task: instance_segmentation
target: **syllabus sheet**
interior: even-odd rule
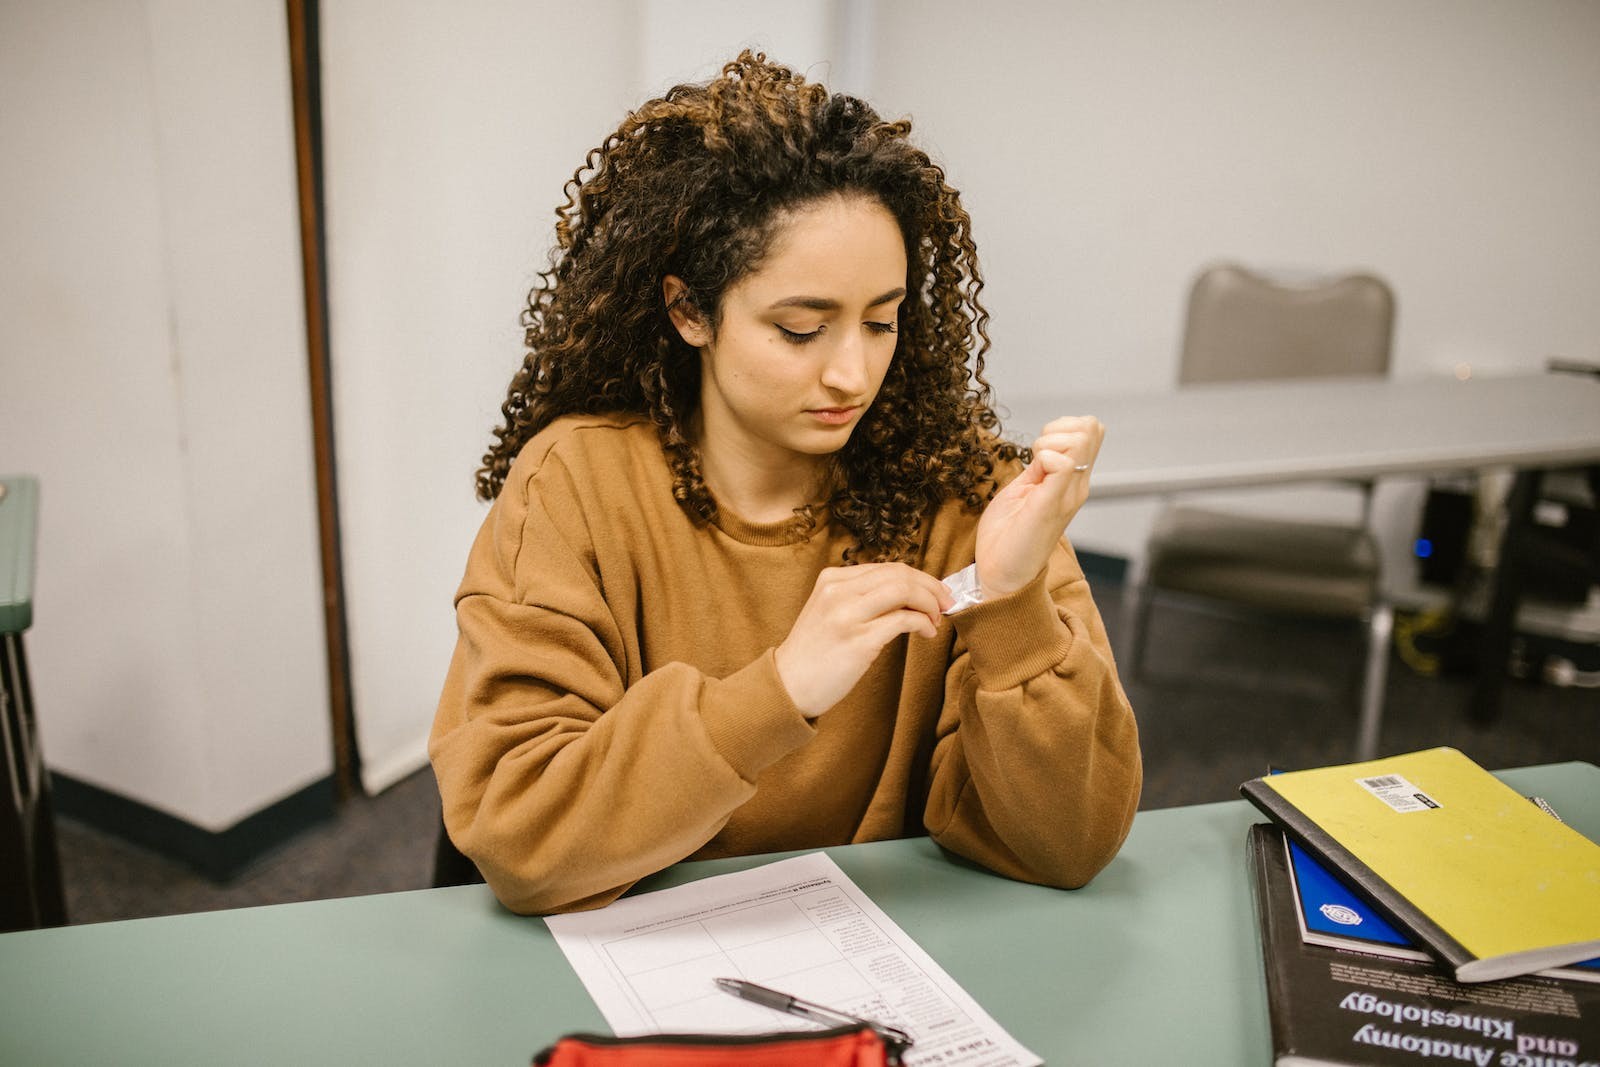
[[[617,1036],[659,1033],[753,1033],[814,1028],[808,1021],[730,996],[713,984],[717,977],[739,978],[909,1032],[916,1043],[904,1059],[909,1067],[1034,1067],[1042,1062],[1004,1031],[824,853],[814,853],[621,900],[597,911],[548,917],[545,923]]]

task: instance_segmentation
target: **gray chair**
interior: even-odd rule
[[[1156,593],[1175,593],[1250,612],[1362,622],[1366,632],[1366,657],[1355,751],[1358,760],[1376,756],[1393,613],[1382,594],[1380,555],[1368,528],[1371,483],[1356,483],[1363,495],[1360,524],[1349,525],[1270,518],[1178,504],[1168,506],[1150,534],[1143,579],[1132,587],[1130,658],[1134,676],[1141,674],[1151,612]],[[1386,282],[1368,273],[1318,278],[1270,275],[1223,263],[1201,271],[1190,292],[1179,374],[1179,385],[1285,378],[1384,376],[1388,371],[1394,315],[1394,298]]]
[[[455,847],[441,823],[437,834],[432,883],[433,888],[473,884],[483,884],[485,879],[475,864]]]
[[[437,832],[432,881],[433,888],[473,884],[483,884],[486,880],[474,863],[454,845],[445,827],[441,810]]]

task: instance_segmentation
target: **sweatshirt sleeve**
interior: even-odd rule
[[[974,606],[954,616],[957,632],[934,749],[926,825],[939,844],[1011,878],[1070,888],[1083,886],[1112,859],[1130,829],[1143,781],[1136,722],[1116,673],[1106,632],[1073,552],[1064,538],[1041,577],[1008,597]]]
[[[682,663],[667,664],[629,683],[623,631],[636,620],[614,618],[604,597],[576,495],[556,460],[548,456],[532,478],[507,481],[472,548],[455,604],[459,635],[430,737],[429,753],[441,792],[446,829],[455,845],[475,862],[500,900],[513,911],[530,914],[604,906],[641,878],[680,861],[710,840],[750,795],[760,771],[813,736],[813,728],[791,701],[777,674],[771,650],[726,678],[712,678]]]

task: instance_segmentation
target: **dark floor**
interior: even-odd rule
[[[1161,605],[1154,613],[1144,679],[1124,679],[1139,718],[1146,771],[1143,809],[1234,799],[1240,783],[1274,765],[1291,769],[1350,760],[1357,708],[1352,678],[1360,669],[1359,639],[1350,629],[1300,628],[1219,618],[1174,605]],[[421,888],[429,885],[438,803],[430,772],[421,771],[378,796],[345,802],[335,821],[307,832],[226,885],[213,884],[184,867],[65,819],[59,832],[70,917],[80,923]],[[1469,724],[1465,712],[1470,685],[1466,677],[1422,677],[1395,657],[1390,671],[1381,751],[1388,753],[1449,744],[1491,769],[1579,759],[1600,764],[1600,690],[1510,682],[1503,711],[1494,726]],[[1096,594],[1114,640],[1121,636],[1121,588],[1102,582]]]

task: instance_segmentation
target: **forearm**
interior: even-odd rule
[[[710,840],[738,806],[750,797],[759,771],[811,737],[812,730],[776,681],[770,653],[726,679],[710,679],[682,664],[670,664],[640,679],[607,708],[599,708],[569,688],[502,677],[486,686],[483,670],[473,671],[470,653],[457,652],[430,747],[452,840],[477,864],[497,896],[513,911],[534,913],[602,906],[640,879],[681,860]]]
[[[946,710],[935,751],[926,825],[941,844],[1010,877],[1068,887],[1085,884],[1112,858],[1126,835],[1137,805],[1142,776],[1136,724],[1117,677],[1099,617],[1081,577],[1072,577],[1057,587],[1053,600],[1042,577],[1009,598],[975,608],[960,621],[962,652],[947,677]]]

